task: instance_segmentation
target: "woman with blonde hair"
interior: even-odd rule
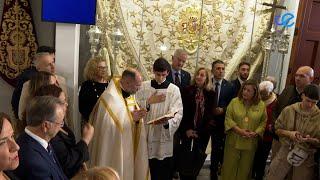
[[[181,93],[183,105],[183,117],[180,125],[179,130],[182,136],[182,144],[183,150],[178,153],[179,159],[179,171],[181,180],[195,180],[204,162],[206,156],[205,152],[210,136],[208,128],[211,120],[213,120],[214,92],[212,89],[210,73],[206,68],[201,67],[196,71],[190,86],[183,89]],[[195,157],[194,159],[190,159],[191,155]],[[191,153],[195,153],[197,154],[187,155]]]
[[[90,169],[89,169],[80,173],[73,178],[71,179],[74,180],[120,180],[120,178],[117,172],[113,169],[109,167],[95,167]]]
[[[90,114],[93,108],[100,96],[104,91],[107,87],[109,82],[109,78],[107,74],[107,67],[106,60],[98,57],[94,57],[96,58],[93,58],[88,61],[84,70],[84,77],[86,81],[83,82],[80,88],[79,97],[79,110],[83,118],[86,122],[88,122]]]

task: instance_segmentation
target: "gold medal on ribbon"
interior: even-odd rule
[[[249,118],[247,116],[244,118],[244,122],[247,122],[245,123],[249,122]]]

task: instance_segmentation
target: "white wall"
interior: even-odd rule
[[[41,14],[42,0],[29,0],[30,3],[33,15],[34,24],[36,31],[37,38],[39,46],[43,46],[43,45],[55,47],[55,23],[49,22],[43,22],[41,19]]]
[[[274,76],[276,79],[278,83],[276,91],[280,93],[285,87],[286,83],[287,74],[289,65],[292,47],[292,44],[294,36],[294,27],[292,27],[288,29],[290,36],[289,43],[290,41],[288,53],[285,56],[283,60],[282,59],[282,54],[275,52],[271,53],[271,55],[269,63],[269,67],[266,73],[270,76]],[[285,0],[283,4],[287,7],[287,10],[282,10],[281,13],[290,12],[296,15],[297,15],[299,3],[299,0]],[[281,88],[279,85],[281,81]],[[282,73],[281,70],[281,66],[282,68]],[[281,75],[281,80],[280,77],[280,73]]]

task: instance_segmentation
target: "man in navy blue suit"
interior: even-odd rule
[[[33,180],[37,179],[46,180],[63,180],[67,179],[49,142],[58,132],[64,124],[64,120],[66,109],[66,104],[62,101],[55,97],[47,96],[40,97],[35,97],[29,104],[26,110],[26,116],[27,126],[22,134],[18,137],[17,142],[20,147],[19,155],[20,159],[20,164],[14,172],[19,178],[27,180]]]
[[[179,87],[180,91],[184,88],[190,85],[191,78],[190,73],[182,69],[186,61],[187,61],[188,55],[187,51],[186,51],[182,49],[176,49],[172,58],[171,70],[166,78],[167,81],[172,83]],[[176,171],[177,168],[176,165],[178,150],[179,141],[180,141],[179,129],[175,132],[174,139],[173,158],[174,159],[173,170],[175,171],[173,175],[173,176],[176,180],[179,177],[177,172]]]
[[[224,62],[220,60],[217,60],[212,63],[212,69],[211,69],[213,76],[212,80],[213,88],[215,92],[214,105],[214,120],[211,124],[211,144],[212,142],[211,164],[210,168],[211,174],[211,180],[218,180],[218,174],[219,168],[222,164],[225,138],[224,127],[225,113],[228,105],[232,99],[234,95],[234,88],[231,83],[224,79],[225,71],[225,66]]]
[[[167,80],[172,83],[179,87],[181,89],[190,85],[191,78],[190,73],[182,69],[184,65],[187,60],[188,55],[186,51],[182,49],[177,49],[172,57],[172,60],[171,69],[167,77]]]

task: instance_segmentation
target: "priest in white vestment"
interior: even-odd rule
[[[142,78],[139,72],[134,69],[126,69],[123,73],[121,78],[113,78],[105,91],[101,96],[91,114],[90,121],[95,129],[95,134],[92,140],[91,146],[89,148],[90,158],[91,158],[89,163],[91,167],[96,166],[108,166],[114,168],[119,174],[121,180],[145,180],[150,179],[149,171],[146,136],[145,131],[145,126],[142,119],[146,114],[146,109],[140,109],[135,100],[134,94],[141,88]]]
[[[173,139],[175,131],[178,129],[180,122],[182,118],[183,110],[182,102],[179,88],[165,79],[170,71],[170,64],[163,58],[158,58],[153,65],[153,70],[155,78],[152,80],[143,82],[140,90],[136,93],[137,100],[141,107],[146,107],[148,112],[144,122],[147,123],[162,116],[169,114],[173,114],[169,117],[161,118],[160,120],[151,124],[146,124],[146,128],[148,145],[148,151],[150,171],[152,180],[171,180],[173,173]]]

